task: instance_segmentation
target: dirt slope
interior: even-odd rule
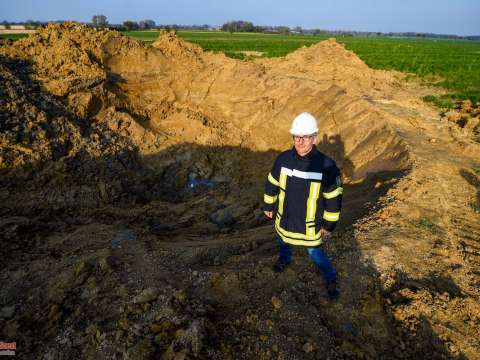
[[[479,358],[480,201],[479,144],[472,141],[471,130],[459,126],[418,100],[427,90],[404,81],[400,73],[373,70],[332,39],[279,58],[242,62],[202,50],[166,32],[151,46],[110,32],[69,23],[51,26],[13,44],[0,46],[0,241],[1,245],[0,340],[16,341],[20,358],[238,359],[391,358]],[[345,203],[340,226],[331,242],[325,245],[339,271],[340,300],[333,303],[326,298],[321,278],[302,251],[296,251],[295,264],[282,275],[272,274],[270,267],[276,256],[272,225],[260,212],[263,181],[277,153],[291,146],[288,130],[293,116],[302,111],[310,111],[318,118],[321,130],[319,148],[337,161],[345,177]]]

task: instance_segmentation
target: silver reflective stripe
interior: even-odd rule
[[[320,180],[322,180],[322,173],[312,172],[304,172],[293,169],[293,176],[305,179]]]
[[[281,174],[284,174],[288,176],[292,176],[293,171],[290,169],[283,167],[281,169]]]
[[[290,169],[283,167],[281,169],[281,173],[283,173],[287,175],[287,176],[291,176],[305,179],[318,180],[322,180],[322,173],[314,172],[305,172],[294,169]]]

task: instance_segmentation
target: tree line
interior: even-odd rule
[[[270,33],[268,32],[284,34],[297,33],[303,33],[303,29],[298,26],[292,29],[287,26],[256,26],[251,22],[247,21],[239,20],[237,21],[230,21],[223,24],[221,28],[222,31],[233,33],[234,32],[247,32]]]
[[[135,30],[139,30],[152,29],[156,27],[156,24],[154,20],[148,19],[142,20],[138,22],[130,20],[127,20],[122,23],[122,26],[113,26],[109,25],[106,15],[94,15],[92,18],[92,26],[99,28],[113,27],[118,30],[129,30],[127,31]]]
[[[161,24],[156,24],[154,20],[148,19],[139,21],[127,20],[120,24],[110,24],[105,15],[100,14],[92,16],[90,25],[97,28],[106,28],[114,30],[123,31],[157,29],[176,30],[180,29],[189,30],[220,30],[231,33],[238,32],[247,32],[274,33],[287,35],[292,34],[319,35],[336,37],[334,36],[384,37],[432,38],[461,39],[479,41],[480,36],[461,36],[449,34],[417,33],[418,32],[392,32],[388,33],[359,31],[341,30],[305,29],[299,26],[291,28],[287,26],[258,26],[249,21],[237,20],[224,23],[220,28],[208,25],[209,24],[199,25]],[[7,30],[12,25],[25,25],[27,29],[34,29],[45,25],[48,23],[32,20],[28,20],[25,22],[17,23],[4,21],[0,22]],[[52,22],[60,23],[65,22],[62,20]]]
[[[127,20],[120,24],[109,24],[105,15],[94,15],[92,19],[91,25],[97,28],[107,28],[114,29],[120,31],[146,30],[151,29],[156,29],[175,30],[180,29],[203,30],[208,30],[212,28],[209,24],[200,25],[190,25],[168,24],[156,24],[154,20],[147,19],[139,21]]]

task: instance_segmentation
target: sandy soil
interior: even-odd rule
[[[98,31],[76,24],[52,25],[10,45],[0,45],[0,281],[0,341],[17,341],[17,357],[28,359],[196,359],[446,359],[480,359],[480,174],[479,143],[473,140],[478,130],[480,108],[470,104],[444,115],[419,99],[435,91],[404,80],[404,74],[369,69],[356,55],[331,39],[283,57],[244,62],[209,53],[164,31],[152,46],[109,31]],[[337,161],[345,178],[344,207],[340,226],[325,247],[339,272],[340,299],[332,301],[325,296],[324,283],[302,249],[295,250],[295,262],[284,274],[274,274],[270,268],[277,256],[272,223],[260,211],[264,180],[276,155],[291,146],[288,129],[295,114],[308,110],[318,118],[321,130],[319,148]]]

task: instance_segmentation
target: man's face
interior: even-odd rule
[[[314,134],[299,136],[301,135],[295,135],[293,136],[294,146],[297,152],[300,156],[304,156],[308,154],[312,149],[316,141],[316,137],[317,135],[316,133]]]

